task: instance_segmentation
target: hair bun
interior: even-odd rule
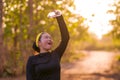
[[[36,42],[34,42],[32,46],[32,47],[35,51],[40,52],[40,51],[39,47],[36,46]]]

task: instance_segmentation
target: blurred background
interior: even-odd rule
[[[62,63],[66,63],[71,62],[78,59],[82,57],[84,57],[84,55],[81,51],[94,51],[92,50],[99,51],[109,51],[113,52],[113,50],[116,54],[119,54],[120,47],[120,0],[67,0],[0,0],[0,64],[0,77],[19,76],[25,74],[26,68],[26,63],[29,56],[33,54],[32,46],[33,42],[35,39],[36,35],[40,32],[45,31],[49,33],[53,36],[54,43],[54,47],[53,49],[58,45],[61,38],[60,35],[59,28],[57,22],[54,18],[48,18],[47,15],[48,13],[57,9],[57,10],[61,10],[61,11],[63,15],[68,29],[70,34],[70,40],[66,51],[62,60]],[[120,59],[119,55],[116,56],[118,63]],[[119,72],[120,67],[117,64],[117,71]]]

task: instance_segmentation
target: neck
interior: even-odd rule
[[[44,53],[49,52],[49,50],[40,50],[40,53]]]
[[[48,49],[46,49],[42,47],[40,47],[40,53],[45,53],[51,51]]]
[[[40,54],[39,53],[35,51],[33,54],[36,55]]]

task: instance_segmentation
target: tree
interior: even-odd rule
[[[75,0],[4,0],[4,8],[3,6],[4,12],[4,20],[3,22],[5,25],[3,29],[4,29],[4,41],[3,41],[9,50],[8,54],[10,54],[9,59],[7,62],[7,69],[6,69],[9,74],[21,74],[23,69],[25,71],[26,62],[28,58],[29,55],[32,54],[32,47],[31,47],[36,36],[39,32],[46,31],[52,35],[54,40],[55,47],[59,44],[58,41],[60,41],[60,37],[57,36],[60,36],[59,29],[57,22],[56,23],[55,19],[51,19],[47,18],[47,14],[51,11],[57,9],[61,10],[65,19],[67,26],[69,30],[72,41],[78,41],[86,39],[86,35],[88,36],[87,30],[89,30],[83,26],[81,26],[81,24],[84,20],[83,17],[72,14],[68,9],[69,7],[73,7],[74,9],[74,5],[73,1]],[[71,47],[72,46],[75,44],[71,43]],[[76,21],[77,19],[77,23]],[[79,37],[81,38],[78,38]]]
[[[3,2],[4,1],[0,0],[0,64],[1,62],[0,67],[0,75],[1,75],[4,69],[5,61],[5,48],[3,42],[4,44],[3,37],[3,24],[2,26],[3,22],[3,17],[2,19],[3,15]]]
[[[112,35],[114,43],[117,48],[120,48],[120,42],[119,44],[120,40],[120,1],[117,2],[113,5],[117,8],[114,10],[109,11],[112,13],[114,13],[115,17],[116,16],[115,20],[112,20],[110,21],[113,26],[113,30],[109,33]]]

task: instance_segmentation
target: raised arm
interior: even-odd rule
[[[56,17],[60,30],[61,36],[61,41],[59,45],[54,51],[55,53],[59,55],[60,59],[61,58],[67,46],[69,39],[69,33],[67,29],[67,27],[63,18],[63,17],[59,11],[57,11],[51,15],[54,15],[51,17]]]
[[[55,52],[59,54],[60,58],[62,56],[67,46],[69,39],[69,33],[67,29],[67,27],[64,20],[62,15],[58,17],[56,17],[60,30],[61,36],[61,41],[59,45],[55,50]]]

